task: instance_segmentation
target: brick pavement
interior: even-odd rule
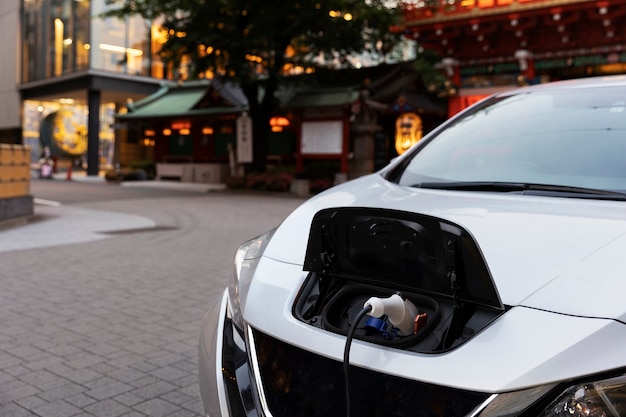
[[[0,231],[0,416],[76,417],[80,416],[133,417],[143,416],[194,417],[204,415],[197,385],[197,341],[202,316],[230,279],[232,255],[238,243],[264,231],[279,221],[302,201],[296,198],[223,193],[219,192],[189,197],[100,202],[58,207],[36,205],[35,210],[44,220]]]

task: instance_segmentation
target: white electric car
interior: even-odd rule
[[[199,376],[202,399],[208,416],[332,417],[336,416],[497,417],[626,417],[626,76],[574,80],[521,88],[491,96],[450,119],[381,171],[337,186],[308,200],[273,230],[242,245],[235,255],[234,281],[205,316],[199,346]]]

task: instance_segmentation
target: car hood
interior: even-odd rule
[[[457,224],[465,229],[474,237],[490,271],[502,302],[509,306],[523,306],[570,315],[626,320],[626,307],[621,299],[626,290],[626,268],[621,267],[626,248],[626,204],[622,202],[517,195],[513,194],[433,190],[399,186],[386,180],[376,173],[344,184],[311,198],[291,214],[278,229],[264,255],[280,262],[302,265],[312,218],[319,210],[335,207],[371,207],[419,213],[440,218]]]

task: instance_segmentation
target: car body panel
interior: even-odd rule
[[[338,206],[375,207],[411,211],[419,206],[419,212],[457,223],[473,235],[483,253],[503,303],[510,306],[523,305],[574,315],[610,318],[626,321],[626,304],[619,301],[626,288],[625,269],[618,271],[609,268],[604,272],[602,258],[626,250],[626,213],[621,202],[515,195],[498,193],[449,191],[418,189],[391,184],[375,174],[336,188],[313,199],[290,215],[276,232],[265,253],[267,257],[284,262],[302,265],[312,218],[321,209]],[[587,284],[583,292],[579,286],[583,269],[587,277],[591,273],[601,281]],[[551,291],[543,298],[542,291]]]
[[[203,319],[198,351],[199,368],[203,370],[210,370],[213,372],[199,372],[199,381],[200,391],[204,404],[210,404],[210,408],[206,410],[210,415],[216,416],[220,415],[219,406],[226,404],[226,396],[223,384],[219,383],[220,377],[217,371],[222,369],[220,354],[223,348],[224,324],[222,318],[226,316],[227,300],[226,292],[214,303],[211,309],[207,312]],[[214,402],[209,400],[209,393],[214,394],[218,401]]]

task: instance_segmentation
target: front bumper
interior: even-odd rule
[[[342,371],[342,363],[293,346],[251,328],[244,334],[231,321],[227,294],[224,295],[205,317],[199,350],[199,384],[207,416],[266,416],[281,417],[294,416],[311,417],[322,416],[329,417],[345,415],[345,386]],[[490,396],[482,393],[431,385],[356,367],[351,367],[351,399],[353,415],[370,416],[399,416],[414,415],[417,409],[420,416],[431,417],[444,415],[465,416],[480,408]]]
[[[247,349],[241,333],[233,324],[228,303],[227,290],[223,295],[212,307],[205,316],[200,336],[199,351],[199,382],[200,392],[207,416],[213,417],[222,416],[251,416],[258,415],[255,411],[257,407],[252,399],[252,389],[250,376]]]

